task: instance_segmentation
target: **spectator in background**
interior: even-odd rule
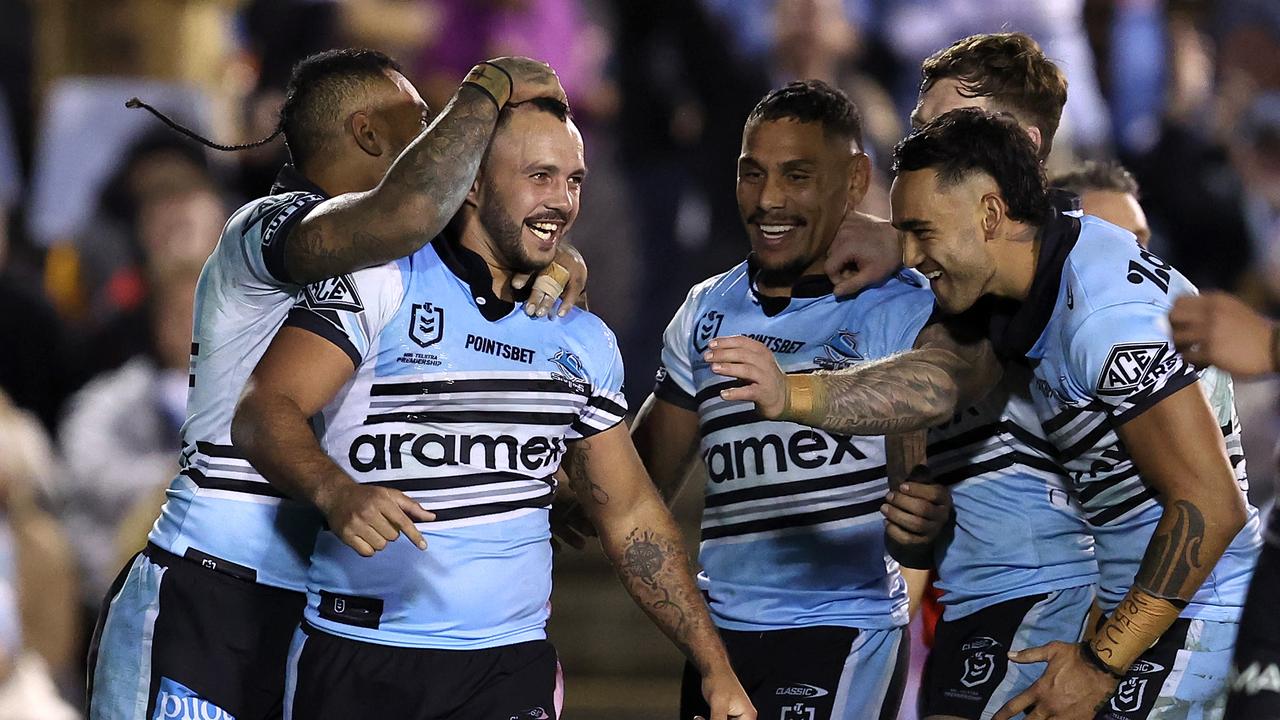
[[[54,680],[69,682],[78,666],[75,609],[77,575],[70,545],[56,521],[40,507],[38,499],[49,487],[57,468],[47,435],[31,415],[14,407],[0,391],[0,720],[62,720],[80,717],[59,695]]]
[[[1152,237],[1145,213],[1139,201],[1139,186],[1131,173],[1116,161],[1087,161],[1073,169],[1052,179],[1049,185],[1074,193],[1080,197],[1083,212],[1100,218],[1134,233],[1140,246],[1147,248]]]
[[[138,503],[152,503],[149,518],[153,521],[161,502],[156,491],[165,486],[178,470],[176,460],[180,447],[179,430],[186,414],[194,292],[202,266],[201,261],[187,256],[153,269],[148,318],[149,351],[94,379],[70,399],[66,417],[59,428],[59,448],[67,468],[59,494],[65,498],[63,521],[79,542],[83,582],[82,603],[91,624],[120,564],[115,540],[122,521]],[[146,544],[143,532],[130,554]]]

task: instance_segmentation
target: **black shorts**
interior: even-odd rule
[[[760,632],[720,630],[734,670],[762,720],[895,720],[900,705],[908,662],[909,641],[906,629],[866,630],[846,627],[824,626]],[[680,719],[687,720],[696,714],[708,718],[710,712],[701,694],[701,677],[691,664],[686,664],[682,685]]]
[[[1043,645],[1053,641],[1075,642],[1079,639],[1093,595],[1092,585],[1031,595],[995,604],[956,619],[939,621],[936,629],[934,645],[925,666],[920,695],[920,718],[939,715],[978,720],[991,717],[1006,702],[1029,687],[1042,674],[1042,666],[1010,664],[1007,654],[1010,650]]]
[[[442,650],[399,647],[342,638],[304,623],[299,631],[301,644],[289,669],[291,714],[293,720],[350,720],[354,718],[385,718],[399,720],[555,720],[559,713],[559,669],[557,655],[550,641],[542,640],[476,650]]]
[[[1229,696],[1225,719],[1230,720],[1280,720],[1280,607],[1280,548],[1268,542],[1263,547],[1249,589],[1236,646],[1229,683]]]
[[[246,578],[243,569],[204,555],[201,559],[181,558],[150,544],[127,564],[109,590],[91,640],[88,662],[89,719],[94,720],[150,720],[155,717],[233,717],[237,720],[271,720],[282,717],[285,673],[290,642],[305,605],[305,594],[262,585]],[[146,686],[145,702],[138,694]],[[201,561],[221,568],[208,569]]]

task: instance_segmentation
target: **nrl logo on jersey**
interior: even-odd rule
[[[1110,702],[1111,709],[1115,712],[1122,713],[1134,713],[1141,710],[1145,695],[1152,678],[1141,676],[1157,674],[1165,670],[1164,666],[1148,661],[1139,661],[1130,668],[1129,675],[1118,687]],[[1163,682],[1156,682],[1154,689],[1158,691]]]
[[[815,364],[824,369],[831,370],[844,368],[866,359],[858,349],[858,333],[842,329],[830,336],[823,344],[821,349],[823,354],[814,359]]]
[[[350,275],[343,275],[336,278],[332,278],[308,285],[304,292],[304,301],[306,306],[314,310],[330,309],[351,312],[363,312],[363,305],[356,290],[356,285]]]
[[[696,325],[695,330],[694,347],[700,354],[708,349],[710,341],[718,336],[724,316],[722,312],[714,310],[709,310],[701,316]]]
[[[968,688],[972,688],[985,684],[992,678],[997,662],[997,648],[1001,647],[1000,643],[991,637],[978,637],[962,645],[961,651],[969,654],[965,659],[963,665],[963,673],[960,680],[961,684]]]
[[[410,338],[421,347],[428,347],[442,340],[444,325],[444,309],[431,303],[413,304],[410,322]]]
[[[564,372],[552,372],[552,378],[564,382],[572,387],[576,392],[582,392],[589,385],[587,372],[580,358],[574,353],[562,348],[548,359]]]
[[[1129,394],[1138,389],[1152,369],[1157,365],[1167,349],[1167,342],[1150,342],[1146,343],[1124,343],[1113,346],[1102,368],[1097,384],[1098,395],[1111,396],[1121,396]]]

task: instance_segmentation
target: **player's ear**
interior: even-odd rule
[[[464,204],[474,207],[478,207],[478,197],[480,186],[481,178],[483,174],[483,166],[473,182],[464,200]]]
[[[358,146],[369,155],[376,157],[381,156],[385,150],[375,129],[372,119],[366,111],[357,111],[350,116],[347,123],[348,129]]]
[[[1043,146],[1042,142],[1043,140],[1041,131],[1039,127],[1032,125],[1027,125],[1023,127],[1033,141],[1038,153],[1040,152]]]
[[[852,165],[850,176],[848,199],[850,209],[856,208],[860,205],[868,190],[871,177],[871,165],[868,156],[864,153],[857,151],[851,160]]]
[[[995,235],[1001,224],[1005,221],[1007,213],[1007,207],[1004,200],[998,192],[990,192],[983,195],[980,201],[981,223],[985,239],[992,239]]]

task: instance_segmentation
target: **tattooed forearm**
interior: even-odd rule
[[[378,186],[368,191],[344,194],[325,202],[290,232],[285,249],[285,265],[292,281],[308,283],[381,264],[412,254],[440,232],[461,205],[473,181],[496,124],[498,111],[492,100],[477,89],[464,85],[432,124],[401,153]]]
[[[1179,499],[1168,505],[1150,541],[1134,585],[1159,598],[1189,600],[1202,583],[1209,569],[1218,557],[1208,558],[1203,551],[1206,537],[1206,521],[1200,509],[1190,501]]]
[[[576,442],[566,455],[564,465],[565,472],[569,480],[570,487],[580,503],[592,502],[600,506],[607,505],[610,498],[607,491],[591,479],[587,466],[587,457],[591,447],[589,440],[584,439]]]

